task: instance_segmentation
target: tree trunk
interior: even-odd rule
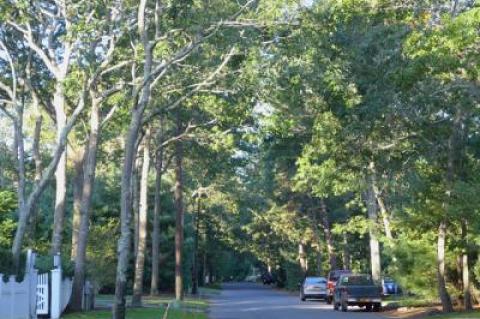
[[[152,270],[151,283],[151,295],[158,295],[159,293],[158,287],[159,281],[159,261],[160,253],[159,255],[160,243],[160,226],[161,204],[161,190],[163,163],[163,147],[161,146],[163,137],[163,133],[160,128],[157,140],[160,146],[158,148],[156,154],[156,159],[155,168],[156,172],[155,185],[155,192],[154,215],[153,221],[152,244],[152,262],[151,266]]]
[[[75,156],[73,160],[74,164],[75,176],[73,182],[73,196],[72,229],[72,235],[71,260],[75,260],[77,255],[77,249],[79,232],[81,220],[80,206],[81,206],[83,186],[84,180],[84,165],[85,155],[84,148],[82,147]]]
[[[55,192],[55,199],[54,220],[52,240],[52,254],[59,254],[61,250],[64,226],[65,206],[66,200],[67,174],[66,157],[67,149],[65,148],[63,153],[60,158],[59,162],[56,169],[55,176],[56,187]],[[63,87],[63,81],[58,80],[56,85],[53,102],[56,116],[57,142],[58,144],[61,137],[61,134],[66,124],[65,103],[65,99]]]
[[[146,248],[148,213],[148,178],[150,167],[150,134],[148,129],[144,140],[143,157],[143,163],[141,175],[140,186],[139,215],[139,223],[138,228],[139,230],[138,247],[135,263],[135,268],[134,287],[132,301],[132,306],[137,307],[142,306],[143,283],[145,259]]]
[[[322,259],[321,244],[319,226],[317,212],[313,207],[313,205],[312,204],[309,210],[313,224],[312,226],[313,233],[313,237],[315,241],[316,247],[315,246],[316,256],[316,271],[318,276],[322,276],[323,272],[323,268],[322,265],[323,261]]]
[[[305,276],[307,273],[308,269],[306,252],[305,251],[305,243],[302,241],[303,242],[299,243],[298,250],[299,259],[300,267],[302,272],[302,276]]]
[[[75,259],[74,278],[72,296],[70,305],[72,310],[77,311],[82,310],[82,297],[85,280],[86,262],[86,255],[88,240],[90,217],[90,211],[95,180],[98,146],[101,129],[100,116],[100,109],[99,102],[92,95],[92,108],[90,118],[90,135],[88,140],[87,149],[85,152],[84,171],[82,189],[81,193],[80,214],[80,221]]]
[[[78,117],[84,109],[85,96],[82,94],[81,98],[66,126],[61,132],[60,137],[52,155],[52,159],[42,175],[39,183],[34,185],[33,189],[28,198],[24,207],[19,207],[18,212],[19,217],[15,234],[12,246],[12,252],[14,265],[18,267],[23,242],[26,230],[27,224],[35,204],[42,194],[54,173],[61,158],[64,153],[69,132],[71,131]]]
[[[437,254],[437,271],[438,291],[442,304],[443,312],[452,312],[453,310],[451,299],[449,294],[446,288],[445,279],[445,252],[446,230],[446,222],[442,221],[439,226],[438,231]]]
[[[201,200],[201,194],[197,193],[198,197],[197,198],[197,212],[195,220],[195,229],[194,250],[192,272],[192,295],[194,295],[198,294],[198,287],[199,283],[198,276],[198,257],[199,235],[199,224],[200,220]]]
[[[345,232],[343,234],[343,269],[345,270],[349,270],[351,267],[351,262],[349,249],[348,234],[349,233]]]
[[[334,270],[337,269],[336,255],[333,240],[333,236],[331,230],[331,226],[329,220],[328,214],[328,210],[325,202],[323,198],[320,201],[320,208],[322,215],[322,223],[324,230],[325,239],[327,244],[327,249],[329,256],[329,257],[330,270]]]
[[[377,203],[375,195],[373,188],[373,184],[374,180],[371,174],[369,180],[369,186],[367,194],[367,205],[368,217],[370,224],[369,230],[370,244],[370,253],[371,267],[372,277],[375,282],[380,282],[381,278],[381,270],[380,249],[379,242],[377,238],[375,226],[377,225],[378,221],[378,213]],[[373,168],[373,162],[369,165]]]
[[[465,218],[462,221],[462,237],[463,241],[462,258],[462,277],[463,289],[464,309],[467,311],[473,310],[471,290],[469,271],[469,266],[468,261],[469,263],[468,252],[468,222]]]
[[[176,216],[175,220],[176,224],[175,233],[175,294],[176,300],[183,300],[183,284],[182,261],[183,237],[184,226],[183,197],[183,173],[182,169],[183,153],[183,146],[181,141],[177,141],[175,144],[175,201]],[[178,113],[177,118],[177,135],[181,135],[182,129],[180,117]]]
[[[132,112],[131,120],[126,138],[124,160],[121,189],[121,233],[117,248],[118,254],[115,294],[115,301],[112,310],[112,319],[125,319],[125,298],[127,279],[127,274],[131,235],[130,223],[131,217],[132,200],[131,185],[132,173],[136,152],[137,154],[136,143],[142,122],[144,112],[149,102],[150,94],[150,78],[153,60],[152,51],[153,47],[149,44],[148,37],[148,31],[145,25],[145,15],[147,0],[141,0],[139,4],[137,24],[138,28],[144,50],[143,86],[141,90],[141,97],[137,104],[134,98],[134,108]]]
[[[383,222],[385,235],[388,240],[389,240],[390,244],[393,244],[393,237],[391,229],[390,220],[385,204],[376,184],[377,183],[373,183],[373,188],[377,202]]]
[[[139,219],[140,197],[139,174],[140,168],[142,165],[142,159],[137,158],[133,172],[132,181],[132,202],[133,220],[134,240],[133,238],[134,246],[134,257],[136,258],[138,252],[139,242],[139,226],[140,222]]]
[[[32,150],[35,168],[34,185],[38,186],[42,177],[43,166],[42,165],[42,160],[40,152],[40,144],[41,132],[43,121],[43,117],[41,112],[39,108],[39,103],[37,95],[34,93],[32,93],[33,104],[35,116],[35,124],[33,140]],[[30,217],[30,238],[36,238],[37,217],[37,213],[38,209],[37,203],[35,203]]]

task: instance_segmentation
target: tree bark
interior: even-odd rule
[[[333,236],[331,231],[331,227],[328,215],[328,210],[324,199],[322,198],[320,201],[320,209],[322,216],[322,221],[324,232],[325,238],[327,245],[327,249],[329,256],[329,258],[330,270],[334,270],[337,269],[336,255],[333,240]]]
[[[323,264],[321,248],[321,244],[319,226],[317,211],[314,209],[312,201],[310,201],[312,204],[309,210],[313,224],[312,226],[313,233],[313,237],[316,243],[315,252],[316,250],[316,271],[318,276],[322,276],[323,272]]]
[[[90,118],[90,133],[86,150],[84,156],[85,156],[83,174],[84,172],[81,195],[80,212],[80,220],[75,261],[73,287],[71,302],[70,306],[72,310],[78,311],[82,310],[82,294],[85,282],[86,262],[86,257],[90,219],[90,212],[93,192],[95,181],[96,168],[99,139],[101,131],[100,114],[100,106],[93,93],[91,93],[92,99],[92,106]]]
[[[27,224],[35,204],[42,194],[55,171],[65,149],[68,135],[72,129],[80,113],[83,111],[85,103],[85,94],[82,94],[79,102],[66,125],[62,131],[60,137],[52,155],[52,159],[42,175],[39,183],[35,185],[32,191],[29,195],[23,207],[19,207],[18,213],[19,217],[14,239],[12,246],[12,252],[14,265],[18,267],[21,250],[26,230]]]
[[[140,169],[142,165],[142,158],[137,158],[135,162],[135,166],[133,170],[132,183],[132,200],[133,222],[133,230],[134,236],[133,240],[134,244],[134,257],[136,258],[138,252],[139,242],[139,226],[140,222],[139,219],[140,197],[140,192],[139,177],[138,179]],[[138,151],[141,152],[141,150]]]
[[[343,234],[343,269],[345,270],[349,270],[351,267],[351,261],[349,249],[348,234],[349,233],[345,232]]]
[[[43,117],[39,107],[39,101],[38,97],[29,84],[28,88],[32,91],[32,101],[34,109],[35,117],[35,124],[33,140],[32,150],[35,168],[34,184],[37,185],[39,184],[42,176],[43,167],[42,162],[40,151],[40,144],[41,132],[43,121]],[[35,202],[30,218],[30,234],[31,238],[36,238],[37,217],[38,211],[38,207]],[[29,79],[25,82],[29,83]]]
[[[175,220],[176,224],[175,233],[175,296],[177,301],[183,300],[183,281],[182,258],[184,222],[183,201],[183,170],[182,166],[183,156],[183,148],[182,141],[176,141],[175,146],[175,191],[174,195],[175,199],[175,204],[176,216]],[[177,115],[177,130],[178,136],[182,131],[182,126],[179,113]]]
[[[151,266],[152,270],[151,283],[151,288],[150,295],[159,295],[158,283],[159,285],[159,274],[160,240],[160,227],[161,205],[161,190],[163,163],[163,147],[161,146],[163,138],[163,133],[161,129],[159,129],[157,140],[160,146],[158,148],[156,154],[155,171],[156,169],[155,186],[155,192],[154,215],[153,221],[152,244],[152,262]]]
[[[117,251],[118,255],[115,294],[115,300],[112,310],[112,315],[113,319],[124,319],[126,302],[125,298],[127,279],[127,274],[131,235],[130,225],[131,221],[132,198],[131,185],[132,173],[136,152],[137,154],[136,143],[142,122],[144,112],[149,102],[150,96],[150,79],[152,68],[153,58],[152,51],[153,47],[150,44],[148,38],[148,31],[145,24],[146,4],[147,0],[141,0],[139,4],[137,24],[142,43],[144,50],[143,85],[139,102],[137,103],[134,98],[134,105],[125,144],[124,161],[121,188],[121,234],[118,243]]]
[[[59,159],[55,174],[55,181],[56,185],[55,192],[55,199],[54,220],[52,240],[52,254],[59,254],[61,250],[64,226],[65,207],[66,199],[67,176],[66,155],[67,152],[65,148]],[[66,125],[65,100],[65,95],[63,87],[63,78],[61,79],[57,79],[54,96],[53,103],[55,111],[57,135],[56,139],[58,144],[61,137],[61,133]]]
[[[148,129],[144,140],[143,157],[143,161],[140,184],[139,215],[139,223],[138,228],[139,230],[138,247],[135,263],[134,287],[132,301],[132,306],[137,307],[142,306],[143,283],[145,259],[146,248],[148,213],[148,178],[150,167],[150,134]]]
[[[437,271],[438,291],[442,304],[443,312],[452,312],[453,308],[450,296],[446,288],[445,279],[445,252],[446,230],[446,222],[443,220],[440,224],[438,230],[437,253]]]
[[[379,242],[377,238],[375,226],[377,225],[378,221],[378,211],[377,202],[374,191],[373,186],[374,180],[372,175],[370,175],[367,196],[367,203],[368,219],[370,223],[369,231],[370,243],[370,249],[371,271],[373,280],[380,283],[381,277],[381,268],[380,251],[380,247]],[[373,162],[370,165],[371,169],[373,166]]]
[[[468,244],[468,222],[465,218],[462,221],[462,239],[463,243],[462,256],[462,277],[463,289],[464,309],[467,311],[473,310],[471,290],[470,277],[469,271]]]
[[[199,233],[201,205],[201,194],[197,193],[198,197],[197,198],[197,211],[195,221],[195,226],[194,251],[193,260],[194,258],[192,269],[192,295],[194,295],[198,294],[198,287],[199,283],[198,276],[198,259],[199,259],[198,255],[199,237]]]
[[[85,151],[82,146],[73,159],[74,163],[75,176],[73,180],[73,201],[72,224],[72,235],[71,260],[75,260],[77,255],[77,250],[79,231],[80,230],[81,216],[80,210],[82,198],[82,191],[84,180],[84,171]]]
[[[302,240],[301,244],[300,242],[298,248],[299,261],[302,274],[303,277],[306,276],[308,269],[306,252],[305,251],[305,244]]]

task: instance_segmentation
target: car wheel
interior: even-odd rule
[[[370,312],[372,309],[372,304],[368,304],[365,306],[365,310],[368,312]]]
[[[375,303],[373,306],[373,311],[375,312],[379,312],[381,309],[381,304],[379,303]]]
[[[339,309],[339,307],[337,303],[335,302],[334,301],[333,306],[334,311],[338,311]]]

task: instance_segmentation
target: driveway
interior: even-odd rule
[[[210,319],[314,319],[322,318],[329,319],[379,319],[386,318],[377,313],[367,313],[356,307],[350,307],[349,312],[345,313],[337,311],[333,311],[333,307],[322,301],[311,301],[301,302],[299,298],[291,294],[253,283],[228,283],[223,285],[223,289],[219,295],[212,296],[211,300],[210,315]]]

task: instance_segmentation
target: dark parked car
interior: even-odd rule
[[[269,285],[274,283],[274,279],[272,275],[270,273],[266,272],[261,275],[261,278],[264,285]]]
[[[365,307],[368,312],[372,310],[376,312],[380,311],[381,305],[381,296],[382,288],[374,283],[370,275],[354,274],[347,275],[342,275],[337,282],[333,302],[335,311],[341,308],[341,310],[346,312],[348,310],[348,306],[354,306]]]
[[[353,273],[349,270],[335,270],[330,272],[328,276],[327,289],[327,303],[330,304],[332,303],[335,290],[335,287],[336,283],[341,275],[345,274],[349,274]]]
[[[397,283],[392,278],[386,277],[382,279],[383,296],[394,295],[396,295],[401,293],[401,290]]]
[[[311,298],[318,299],[327,299],[327,282],[326,278],[322,277],[306,277],[300,287],[300,300],[304,301]]]

